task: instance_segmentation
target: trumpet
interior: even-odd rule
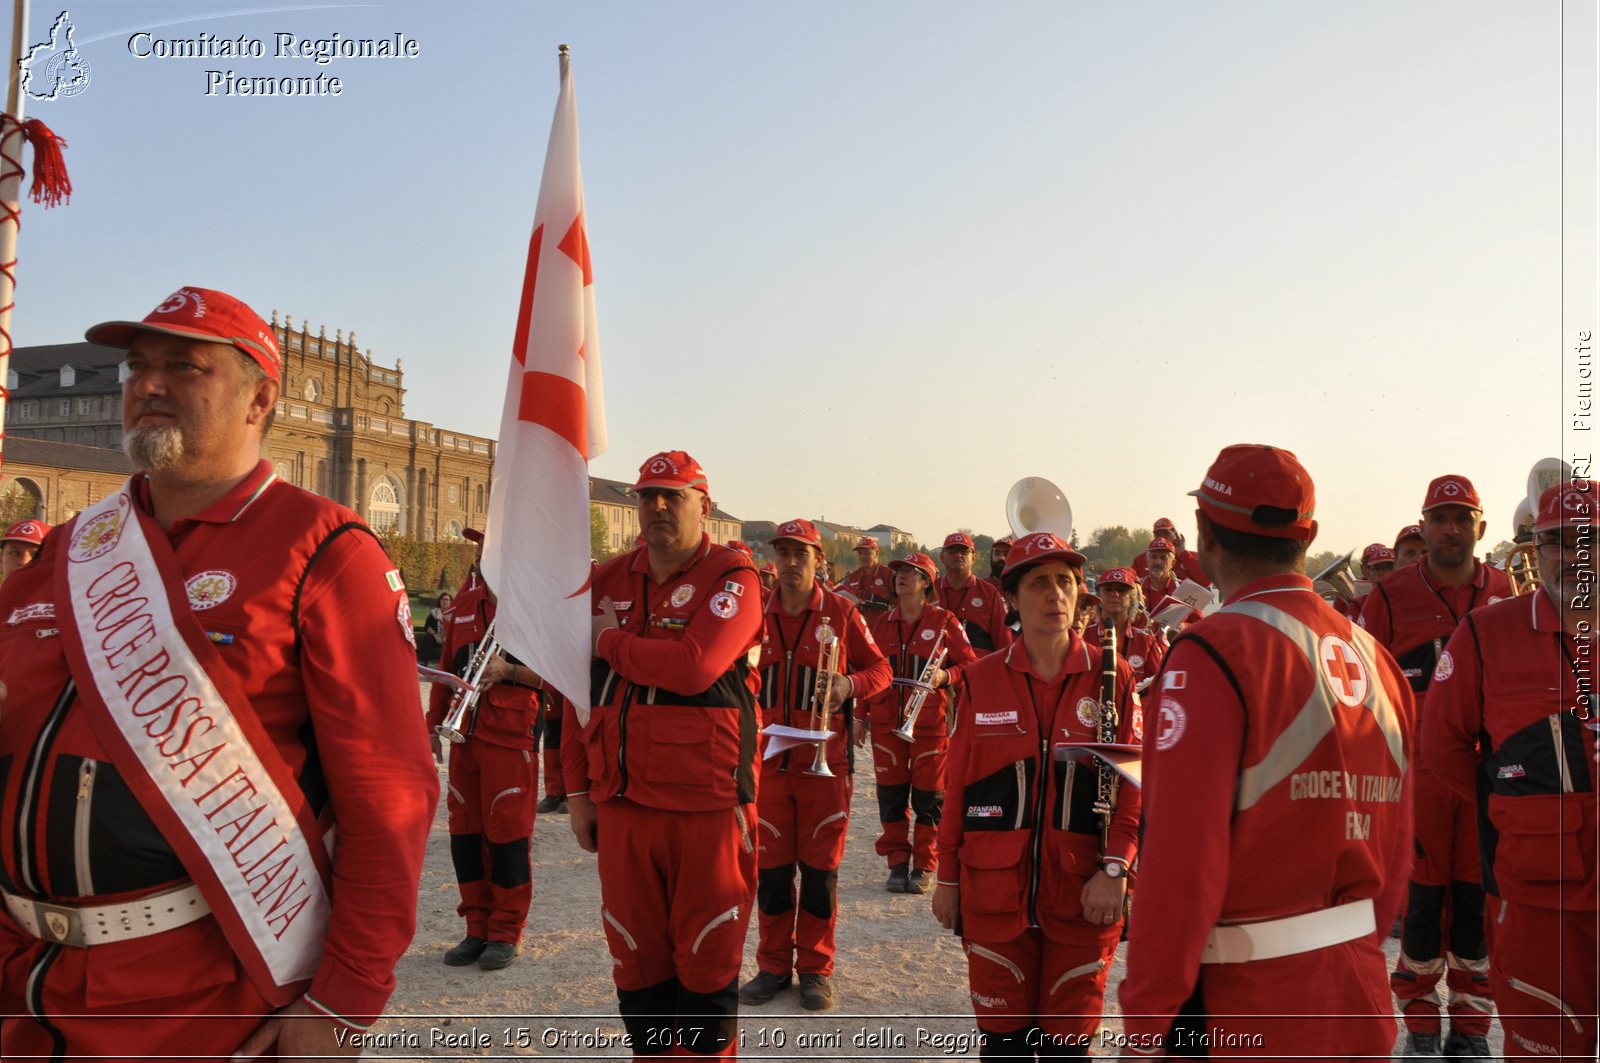
[[[823,642],[819,648],[819,661],[811,694],[809,715],[812,731],[827,732],[832,712],[828,704],[832,692],[833,678],[839,673],[840,639],[836,636]],[[817,743],[816,753],[812,764],[804,770],[805,774],[822,777],[833,777],[835,773],[829,767],[826,754],[828,739],[824,738]]]
[[[929,694],[935,690],[932,683],[946,657],[945,634],[942,629],[925,666],[918,679],[895,679],[896,684],[913,686],[915,690],[906,707],[906,715],[900,726],[892,731],[894,735],[909,743],[914,742],[914,730],[917,718]]]
[[[435,730],[443,738],[453,744],[462,744],[475,728],[477,703],[481,692],[478,685],[488,664],[501,650],[494,636],[495,621],[491,621],[487,627],[474,655],[468,665],[463,678],[467,685],[467,689],[457,691],[453,698],[445,719]]]

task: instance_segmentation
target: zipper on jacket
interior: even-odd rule
[[[82,896],[93,895],[90,858],[90,831],[92,796],[96,770],[96,762],[86,758],[80,767],[76,801],[74,829],[74,854],[77,883],[77,895]]]
[[[1561,714],[1555,714],[1548,718],[1552,733],[1561,784],[1561,790],[1564,794],[1573,792],[1572,780],[1566,756]]]
[[[1036,927],[1040,925],[1037,908],[1038,895],[1041,873],[1042,843],[1047,813],[1045,774],[1048,770],[1048,737],[1040,737],[1039,782],[1035,806],[1035,821],[1031,835],[1032,865],[1028,890],[1029,926]],[[1021,774],[1018,785],[1025,789],[1025,762],[1019,762],[1018,767]]]
[[[628,784],[628,773],[626,757],[628,716],[636,688],[630,683],[624,694],[618,715],[619,737],[618,759],[619,771],[619,785],[616,796],[622,796],[626,791]]]
[[[49,751],[67,709],[75,695],[75,682],[69,678],[41,728],[23,774],[15,834],[15,847],[19,885],[36,894],[43,895],[44,891],[38,875],[33,853],[37,833],[35,820],[43,789],[43,767]]]

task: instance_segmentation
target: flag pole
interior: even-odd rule
[[[11,329],[15,284],[16,251],[20,224],[21,181],[23,176],[22,151],[25,137],[23,125],[24,95],[21,90],[21,55],[27,33],[28,11],[27,0],[14,0],[14,6],[6,110],[0,134],[0,471],[3,471],[3,447],[9,400],[10,360],[13,348]]]

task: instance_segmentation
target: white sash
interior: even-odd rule
[[[311,978],[319,962],[328,924],[329,898],[307,829],[316,827],[289,770],[188,607],[181,574],[166,581],[133,502],[131,480],[118,491],[80,513],[66,550],[67,593],[76,624],[61,624],[82,701],[114,726],[125,749],[97,727],[118,765],[201,888],[253,980],[269,999],[285,997],[284,988]],[[130,759],[141,771],[127,772]]]

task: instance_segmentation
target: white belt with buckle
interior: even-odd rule
[[[77,947],[86,947],[158,934],[190,923],[208,914],[210,909],[198,886],[192,883],[119,904],[95,905],[60,905],[1,892],[5,907],[20,926],[30,934],[42,940]]]
[[[1210,931],[1201,956],[1201,964],[1235,964],[1299,954],[1360,938],[1376,930],[1373,901],[1368,898],[1296,916],[1250,924],[1218,925]]]

